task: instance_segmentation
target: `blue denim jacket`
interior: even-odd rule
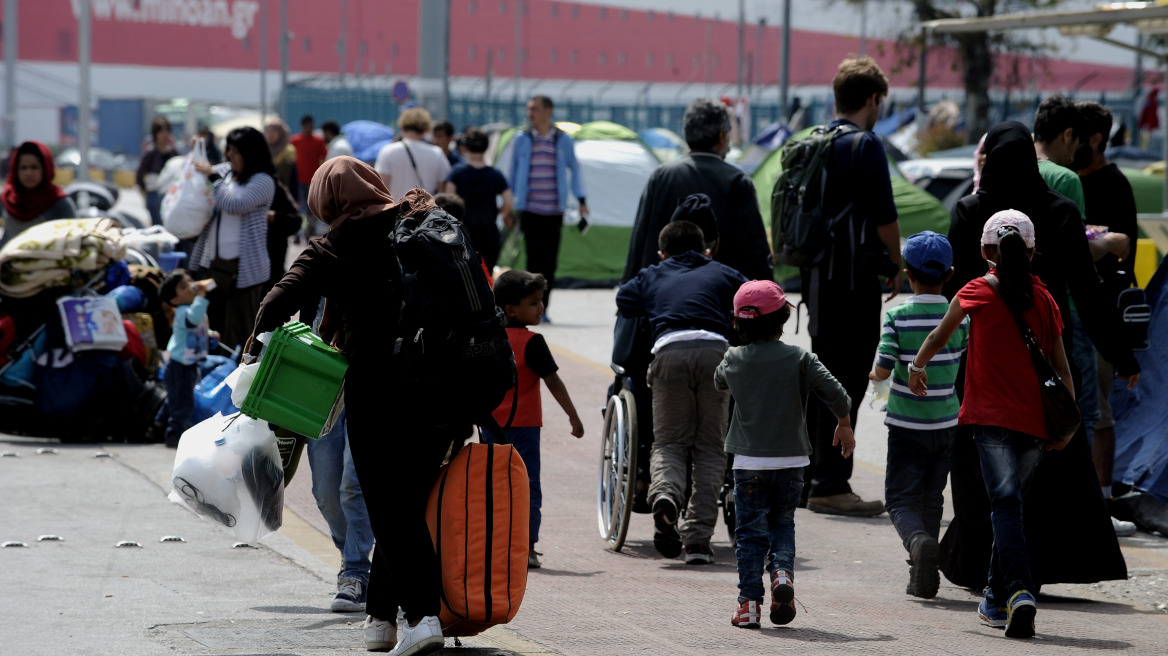
[[[572,173],[570,182],[573,195],[578,199],[585,197],[579,166],[574,150],[574,141],[571,136],[555,127],[557,135],[556,150],[557,188],[560,212],[567,208],[568,170]],[[513,191],[515,211],[526,211],[532,150],[532,139],[530,130],[523,130],[515,134],[511,168],[509,179]]]

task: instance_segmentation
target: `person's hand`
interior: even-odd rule
[[[1131,247],[1130,240],[1127,235],[1120,233],[1109,232],[1101,238],[1108,252],[1116,256],[1119,261],[1125,261],[1130,254]]]
[[[198,282],[191,282],[191,288],[192,292],[198,297],[205,297],[207,294],[207,290],[203,283],[200,281]]]
[[[246,340],[242,353],[250,355],[254,357],[258,357],[264,345],[252,335]]]
[[[903,272],[899,267],[896,275],[888,279],[888,284],[890,285],[889,294],[884,300],[885,302],[889,302],[899,294],[902,287],[903,277]]]
[[[510,229],[515,227],[515,220],[512,214],[508,212],[503,214],[503,223],[506,228]]]
[[[1070,436],[1066,439],[1061,441],[1047,440],[1045,447],[1045,451],[1060,451],[1064,449],[1070,441]]]
[[[581,215],[586,217],[590,215],[590,211],[588,207],[585,203],[581,203],[579,207],[579,211]]]
[[[927,396],[927,371],[915,372],[909,371],[909,388],[916,396]]]
[[[211,175],[214,171],[213,167],[207,162],[200,161],[198,162],[194,162],[193,165],[194,169],[199,173],[205,176]]]
[[[853,431],[849,425],[837,424],[834,434],[832,446],[840,446],[841,456],[846,459],[851,456],[854,451],[856,444]]]
[[[869,372],[868,376],[869,380],[874,381],[878,381],[875,370],[873,370]]]
[[[220,333],[217,331],[211,330],[213,331],[209,331],[209,337],[217,341],[220,341]]]
[[[584,434],[584,427],[578,416],[570,417],[571,429],[571,435],[577,438],[582,438]]]
[[[1128,383],[1126,389],[1129,390],[1133,389],[1138,382],[1140,377],[1140,373],[1136,373],[1129,376],[1116,376]]]

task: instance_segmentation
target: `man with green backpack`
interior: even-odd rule
[[[802,297],[808,306],[812,350],[852,398],[851,419],[854,426],[881,333],[881,275],[890,279],[890,300],[899,291],[901,276],[900,230],[892,192],[888,161],[880,138],[871,133],[888,90],[888,80],[871,57],[844,59],[833,82],[837,120],[783,146],[783,171],[776,183],[772,197],[774,252],[777,261],[801,268]],[[848,516],[877,516],[885,510],[882,501],[863,501],[849,486],[853,463],[831,446],[836,418],[820,400],[809,400],[807,421],[814,452],[805,479],[804,499],[811,511]]]

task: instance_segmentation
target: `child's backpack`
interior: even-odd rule
[[[852,208],[850,203],[837,217],[823,217],[823,195],[826,187],[827,165],[834,141],[843,135],[860,132],[856,126],[845,124],[833,128],[818,126],[803,138],[792,138],[783,145],[781,155],[782,170],[773,188],[771,220],[774,258],[780,263],[797,267],[805,267],[817,264],[825,251],[827,239],[836,223],[849,214]],[[852,161],[856,158],[861,139],[853,138]]]
[[[492,426],[491,412],[501,404],[506,392],[516,386],[516,365],[505,329],[504,314],[495,304],[492,291],[464,225],[441,209],[433,209],[422,218],[410,217],[399,220],[392,236],[401,273],[404,297],[394,353],[399,375],[407,388],[442,394],[442,417],[453,420],[468,420]]]

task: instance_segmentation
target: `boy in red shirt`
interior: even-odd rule
[[[314,118],[310,115],[305,115],[301,120],[302,132],[290,138],[290,143],[296,148],[296,173],[298,184],[297,196],[300,207],[311,216],[311,210],[308,209],[307,200],[309,185],[314,175],[320,166],[327,158],[328,147],[324,139],[314,135]]]
[[[543,379],[552,395],[567,414],[571,425],[571,434],[578,438],[583,437],[584,429],[566,388],[557,373],[558,368],[542,335],[532,332],[527,327],[539,324],[544,311],[543,294],[547,285],[543,275],[510,269],[497,277],[493,288],[496,304],[504,310],[507,322],[506,330],[516,361],[518,376],[517,388],[509,392],[493,415],[500,426],[505,426],[514,411],[510,426],[505,431],[507,440],[517,451],[525,464],[529,477],[531,502],[529,568],[540,568],[539,553],[535,551],[541,519],[542,495],[540,481],[540,435],[542,423],[542,409],[539,382]],[[484,443],[497,443],[499,437],[484,429],[482,436]]]

